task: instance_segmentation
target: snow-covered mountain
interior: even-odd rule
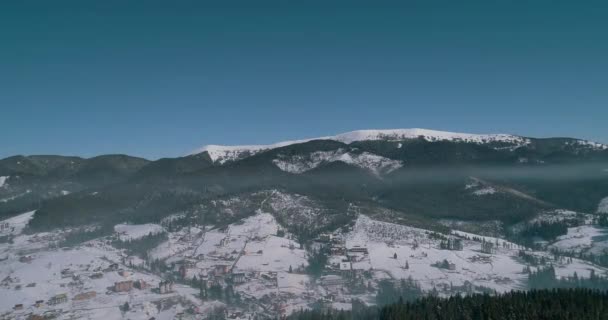
[[[233,146],[207,145],[192,152],[192,154],[207,152],[213,162],[221,164],[230,161],[242,159],[260,152],[296,144],[303,143],[315,140],[332,140],[348,144],[361,141],[375,141],[379,140],[392,141],[398,141],[421,138],[427,141],[455,141],[481,144],[488,143],[497,142],[514,147],[528,144],[531,141],[527,138],[508,134],[478,134],[460,133],[414,128],[409,129],[366,130],[360,130],[348,132],[336,135],[289,141],[285,141],[267,145],[243,145]]]
[[[325,163],[340,161],[369,171],[373,174],[377,176],[394,171],[402,166],[402,161],[389,159],[381,156],[366,152],[359,154],[354,154],[341,149],[331,151],[318,151],[311,153],[306,156],[300,156],[298,155],[289,157],[285,156],[273,160],[273,163],[282,170],[290,173],[299,174],[316,168]]]

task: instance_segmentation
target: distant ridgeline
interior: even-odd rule
[[[256,198],[255,193],[270,190],[281,190],[287,193],[304,195],[314,200],[334,222],[348,220],[344,213],[351,203],[372,208],[388,208],[413,221],[423,224],[442,219],[479,221],[493,220],[502,222],[509,226],[530,218],[544,210],[561,208],[580,212],[595,213],[600,202],[608,196],[608,146],[583,140],[567,138],[539,139],[500,134],[480,135],[444,132],[419,129],[395,130],[363,130],[332,136],[260,146],[208,146],[191,155],[153,161],[122,155],[106,155],[88,159],[58,156],[16,156],[0,160],[0,217],[7,217],[31,210],[38,210],[29,226],[32,231],[89,224],[106,224],[110,226],[127,220],[136,223],[157,222],[170,214],[182,213],[211,224],[229,223],[252,213],[251,208],[259,205],[263,198]],[[211,202],[231,197],[249,197],[258,203],[232,210],[234,215],[226,215],[212,207]],[[526,231],[530,237],[540,234],[554,235],[564,231],[554,226],[539,225],[536,229]]]
[[[586,289],[555,289],[553,290],[534,290],[526,292],[517,291],[493,296],[480,294],[464,296],[455,296],[448,298],[441,298],[434,296],[429,296],[409,302],[402,301],[382,307],[365,307],[362,303],[354,302],[352,311],[318,310],[299,311],[291,315],[288,319],[295,320],[339,320],[343,319],[366,320],[386,319],[397,320],[480,320],[484,319],[501,320],[592,320],[603,320],[608,319],[608,292]]]

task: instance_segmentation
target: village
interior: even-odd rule
[[[527,263],[518,258],[518,251],[528,249],[497,238],[483,237],[458,231],[446,234],[380,221],[361,215],[349,229],[323,233],[305,246],[278,224],[273,215],[259,211],[252,216],[223,227],[189,225],[168,233],[162,225],[120,225],[113,236],[94,239],[73,247],[56,247],[65,236],[62,232],[29,235],[20,233],[29,219],[27,214],[2,223],[11,236],[11,242],[0,244],[0,310],[0,319],[61,319],[95,317],[142,319],[204,319],[217,313],[228,319],[262,319],[286,316],[297,310],[315,308],[350,309],[354,300],[370,306],[375,304],[379,286],[382,281],[397,282],[406,279],[421,290],[445,296],[458,293],[485,292],[502,292],[525,287]],[[166,238],[142,257],[111,245],[120,240],[137,241],[157,232],[166,233]],[[565,275],[575,273],[585,277],[591,270],[601,275],[607,271],[574,258],[568,261],[553,261],[559,273]],[[553,259],[549,253],[528,251],[549,261]]]

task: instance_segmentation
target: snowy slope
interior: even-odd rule
[[[521,145],[529,143],[528,139],[514,135],[504,134],[473,134],[449,132],[415,128],[410,129],[374,130],[359,130],[336,135],[331,139],[346,143],[350,143],[358,141],[379,140],[391,140],[396,141],[401,140],[422,138],[428,141],[459,141],[475,143],[503,142]]]
[[[36,211],[31,211],[13,217],[2,221],[0,221],[0,224],[8,224],[9,228],[4,230],[0,231],[0,235],[12,234],[15,235],[21,234],[22,231],[33,217],[35,212]]]
[[[461,238],[464,249],[460,251],[440,250],[439,241],[429,236],[430,231],[422,229],[374,220],[361,214],[350,232],[344,236],[346,248],[367,248],[369,255],[352,263],[353,269],[375,270],[385,272],[393,279],[402,279],[410,277],[426,290],[430,290],[435,287],[461,286],[468,282],[502,292],[525,288],[526,274],[521,272],[526,266],[524,261],[518,258],[518,254],[523,248],[506,240],[458,231],[453,231],[451,236]],[[570,276],[576,272],[579,276],[588,277],[591,269],[600,274],[606,274],[605,269],[575,258],[571,262],[553,259],[547,252],[526,250],[528,254],[545,257],[556,269],[556,273],[561,277]],[[495,252],[491,254],[481,252],[481,240],[495,244]],[[431,265],[445,259],[454,264],[454,270],[441,269]],[[404,269],[406,262],[409,267]]]
[[[279,142],[274,144],[266,145],[246,145],[232,146],[210,145],[204,146],[192,152],[191,154],[197,154],[207,152],[213,162],[216,162],[222,164],[226,162],[241,159],[248,156],[251,156],[262,151],[264,151],[282,147],[294,144],[303,143],[314,140],[323,139],[325,138],[314,138],[316,139],[311,139],[288,141]]]
[[[10,176],[0,176],[0,188],[4,186],[9,177]]]
[[[299,174],[313,169],[325,163],[340,161],[369,171],[375,175],[379,176],[383,174],[389,173],[401,167],[403,162],[394,160],[366,152],[359,154],[354,154],[341,149],[333,151],[320,151],[314,152],[306,156],[301,156],[283,157],[273,160],[273,163],[282,170],[290,173]]]

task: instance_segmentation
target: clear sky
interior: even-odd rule
[[[16,154],[57,154],[90,156],[107,153],[124,153],[152,158],[182,155],[205,144],[250,144],[329,135],[351,130],[414,127],[476,133],[510,133],[533,136],[573,136],[608,143],[608,1],[509,0],[457,1],[317,1],[273,1],[161,1],[125,1],[60,1],[0,1],[0,158]]]

